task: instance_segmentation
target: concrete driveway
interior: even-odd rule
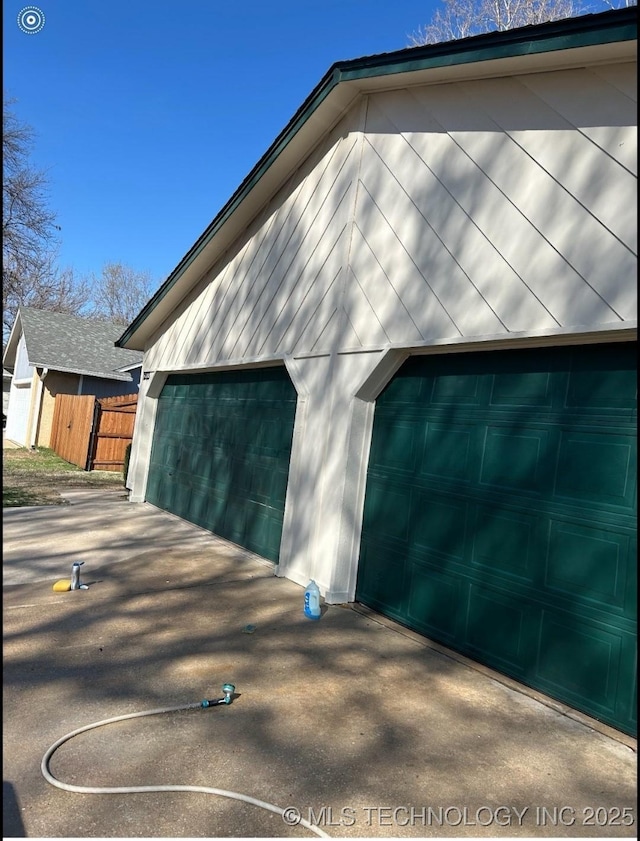
[[[378,616],[346,606],[325,607],[320,622],[302,616],[303,587],[273,576],[270,564],[146,504],[130,504],[122,491],[67,491],[69,506],[4,510],[4,837],[314,837],[297,819],[298,815],[333,837],[637,837],[635,741],[568,713],[561,705],[544,703]],[[222,682],[234,682],[237,694],[231,705],[138,718],[94,729],[68,741],[51,757],[50,772],[63,782],[91,787],[180,785],[224,789],[288,809],[286,818],[247,802],[191,791],[95,795],[63,791],[46,782],[39,767],[46,751],[57,739],[86,724],[133,712],[179,706],[218,696]],[[51,587],[78,559],[84,561],[80,578],[89,589],[55,594]]]

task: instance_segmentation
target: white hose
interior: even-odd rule
[[[66,791],[84,794],[122,794],[160,792],[196,792],[215,795],[245,802],[275,813],[284,818],[286,810],[278,806],[241,793],[211,787],[190,785],[168,785],[101,787],[81,786],[62,782],[54,777],[49,770],[49,762],[55,751],[63,744],[81,733],[119,721],[164,713],[183,711],[198,708],[201,704],[189,704],[182,706],[149,710],[112,717],[76,729],[56,741],[46,752],[41,763],[41,770],[44,777],[51,785]],[[318,827],[301,817],[295,809],[296,818],[293,825],[301,825],[321,837],[326,838],[331,837]]]

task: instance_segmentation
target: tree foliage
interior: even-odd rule
[[[431,21],[409,36],[409,46],[415,46],[445,42],[493,31],[501,31],[575,16],[581,13],[580,0],[441,0],[440,4],[433,15]]]

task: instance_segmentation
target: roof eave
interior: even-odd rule
[[[637,38],[637,9],[633,7],[453,41],[335,63],[303,103],[287,125],[160,288],[116,341],[115,346],[143,351],[149,339],[179,302],[248,224],[262,205],[282,184],[287,176],[309,153],[321,134],[329,130],[361,93],[401,86],[454,80],[464,76],[485,77],[505,72],[506,65],[513,64],[508,72],[531,72],[541,65],[558,67],[634,57]],[[555,53],[555,61],[548,61],[549,53]]]
[[[17,349],[22,330],[20,314],[19,308],[4,351],[2,363],[4,367],[12,369],[15,365]]]
[[[54,364],[49,364],[36,361],[29,364],[35,368],[41,368],[62,373],[72,374],[87,377],[92,377],[98,379],[103,379],[126,382],[132,381],[131,375],[125,372],[109,372],[86,369],[82,369],[71,366],[66,366]]]

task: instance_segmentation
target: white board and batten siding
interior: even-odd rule
[[[33,391],[30,383],[17,385],[13,381],[10,388],[6,428],[4,432],[6,439],[23,446],[29,446],[28,436],[29,418]]]
[[[29,446],[29,421],[32,401],[34,372],[29,363],[25,337],[21,335],[17,346],[15,364],[9,393],[6,428],[4,434],[7,439],[23,446]]]

